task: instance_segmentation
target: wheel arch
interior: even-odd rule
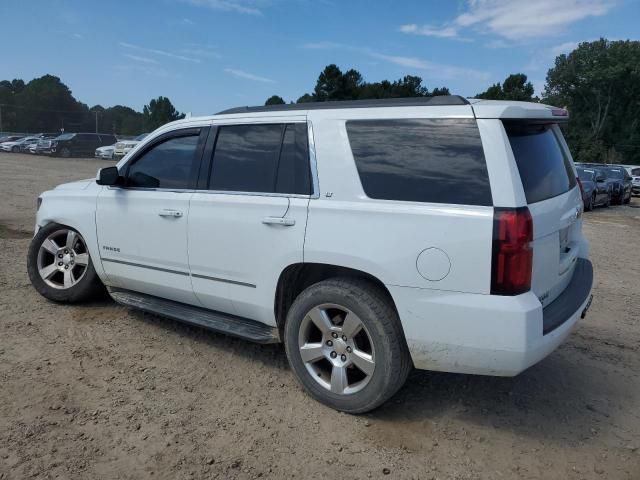
[[[347,278],[355,278],[367,280],[377,287],[385,297],[397,314],[398,312],[395,302],[389,290],[379,278],[365,271],[332,264],[318,263],[301,263],[289,264],[281,273],[278,279],[274,301],[274,313],[277,327],[282,335],[287,314],[291,306],[299,294],[310,286],[325,280],[338,277]]]

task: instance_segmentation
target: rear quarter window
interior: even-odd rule
[[[492,206],[492,199],[485,158],[477,125],[474,119],[413,119],[409,120],[369,120],[347,121],[346,127],[352,152],[364,191],[368,197],[377,199],[435,203]]]
[[[576,186],[576,180],[571,161],[565,153],[557,136],[553,129],[551,124],[538,124],[520,121],[505,122],[504,125],[520,175],[527,202],[531,204],[549,199],[567,192]]]

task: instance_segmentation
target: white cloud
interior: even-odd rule
[[[375,58],[404,67],[420,71],[426,78],[435,79],[457,79],[461,77],[472,78],[481,81],[486,81],[489,77],[489,73],[472,69],[434,62],[428,60],[415,57],[388,55],[370,51],[369,55]]]
[[[229,68],[224,68],[224,72],[239,78],[260,82],[265,83],[275,83],[275,81],[271,79],[253,74],[242,70]]]
[[[462,30],[472,28],[483,33],[489,33],[512,40],[519,40],[557,35],[565,32],[567,27],[574,23],[589,17],[606,15],[618,0],[467,0],[465,10],[452,21],[441,26],[409,24],[400,27],[400,32],[446,38],[457,38]]]
[[[124,53],[123,56],[127,58],[138,62],[150,64],[156,64],[160,63],[156,60],[151,58]]]
[[[327,41],[302,44],[302,48],[309,49],[322,50],[343,49],[365,55],[373,59],[382,61],[418,71],[426,78],[435,79],[456,79],[462,76],[475,79],[482,81],[486,81],[489,77],[488,73],[468,68],[434,62],[423,58],[383,53],[369,48],[365,48]]]
[[[424,36],[430,36],[442,38],[454,38],[458,36],[458,28],[451,26],[446,26],[438,27],[430,25],[425,25],[419,26],[416,24],[408,24],[400,26],[400,32]]]
[[[255,0],[184,0],[194,5],[206,7],[217,10],[234,12],[243,14],[254,15],[262,15],[261,6],[265,4],[265,1]]]
[[[554,46],[549,49],[549,53],[554,57],[562,54],[567,54],[577,48],[580,42],[575,42],[569,41],[571,42],[566,42],[559,45]]]
[[[170,52],[158,49],[148,48],[133,44],[125,42],[119,42],[119,45],[126,48],[148,53],[158,55],[189,62],[196,63],[201,63],[200,59],[177,54]]]

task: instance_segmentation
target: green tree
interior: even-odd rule
[[[610,41],[602,39],[595,41],[582,43],[568,55],[563,54],[558,56],[553,67],[548,71],[542,102],[567,108],[571,114],[566,130],[566,136],[576,160],[588,162],[614,162],[640,164],[640,41]]]
[[[156,99],[152,99],[149,104],[144,106],[143,111],[145,122],[145,127],[149,132],[169,122],[184,118],[185,114],[178,112],[167,97],[160,96]]]
[[[314,96],[308,93],[306,93],[304,94],[296,100],[296,103],[304,103],[313,102],[315,101]]]
[[[286,103],[283,98],[277,95],[273,95],[266,100],[265,104],[266,106],[271,105],[277,105],[284,104]]]
[[[502,84],[497,83],[492,85],[484,92],[476,95],[476,98],[495,100],[532,101],[534,92],[533,84],[527,80],[527,75],[520,73],[509,75]]]

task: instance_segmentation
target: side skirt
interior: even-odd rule
[[[206,309],[131,291],[110,287],[108,289],[111,296],[115,301],[126,306],[142,310],[154,314],[201,327],[228,335],[263,344],[272,343],[277,343],[281,341],[278,329],[255,321]]]

